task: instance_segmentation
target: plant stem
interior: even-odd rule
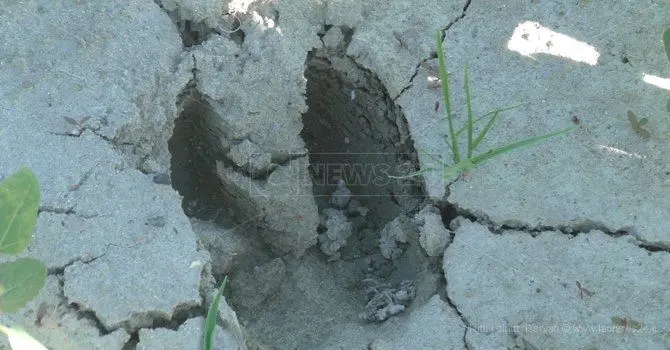
[[[467,158],[470,159],[474,150],[472,136],[473,138],[473,117],[471,95],[471,91],[469,87],[469,68],[466,63],[464,71],[464,80],[465,78],[464,87],[466,100],[467,112],[467,123],[468,139],[467,137],[468,145]]]
[[[440,30],[438,30],[436,35],[437,53],[439,65],[439,70],[443,94],[443,99],[445,103],[445,111],[448,122],[449,130],[451,141],[451,150],[454,163],[459,163],[461,160],[458,148],[458,144],[452,118],[452,114],[448,76],[442,43],[442,34]]]

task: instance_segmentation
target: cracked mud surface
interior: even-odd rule
[[[23,164],[37,172],[42,190],[38,228],[27,254],[49,265],[48,281],[38,298],[14,315],[1,315],[2,323],[20,323],[39,339],[54,349],[199,349],[204,313],[217,282],[226,274],[232,281],[221,307],[217,343],[224,348],[586,348],[591,347],[668,348],[670,319],[661,310],[670,303],[669,278],[667,126],[659,112],[668,92],[640,80],[644,74],[666,76],[668,63],[656,41],[670,13],[662,0],[606,6],[587,1],[500,3],[490,1],[406,2],[382,3],[331,1],[321,4],[296,0],[213,6],[210,1],[133,1],[123,8],[103,3],[52,4],[22,3],[7,5],[2,14],[4,64],[0,68],[4,97],[0,102],[0,178]],[[462,178],[444,180],[435,172],[415,180],[388,181],[388,175],[429,168],[435,159],[449,161],[439,84],[435,82],[434,31],[443,30],[457,123],[463,123],[462,66],[469,64],[475,114],[524,101],[524,108],[503,113],[480,151],[580,121],[572,134],[492,160]],[[590,47],[600,55],[593,64],[554,53],[563,34]],[[536,39],[532,33],[515,34],[541,27],[553,42],[529,54],[511,41]],[[629,109],[649,119],[650,139],[640,139],[623,115]]]

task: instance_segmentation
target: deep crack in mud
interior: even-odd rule
[[[175,122],[174,134],[170,141],[172,186],[183,196],[183,207],[201,241],[212,257],[212,270],[215,276],[229,275],[231,279],[227,301],[234,307],[255,344],[312,347],[327,338],[333,324],[325,315],[330,315],[340,322],[381,322],[401,312],[411,312],[412,304],[420,305],[444,286],[443,276],[438,259],[426,257],[418,242],[418,232],[414,217],[426,204],[419,179],[394,179],[388,176],[414,171],[418,165],[415,151],[402,110],[393,101],[379,79],[344,53],[353,31],[345,27],[326,26],[318,36],[332,44],[310,52],[305,62],[307,112],[302,115],[303,128],[301,136],[309,153],[281,159],[272,154],[273,164],[262,172],[252,171],[238,159],[230,159],[230,149],[243,143],[258,147],[249,140],[229,140],[217,121],[220,117],[192,82],[179,99],[181,113]],[[287,254],[277,242],[278,233],[269,221],[248,219],[255,206],[262,208],[266,203],[252,196],[244,195],[222,176],[221,168],[251,181],[265,182],[275,169],[302,157],[309,157],[309,177],[298,181],[310,181],[319,216],[318,239],[302,256]],[[451,217],[445,208],[440,208],[443,216]],[[300,213],[293,219],[296,224],[301,220]]]

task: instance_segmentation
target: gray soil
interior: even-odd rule
[[[132,0],[123,5],[101,1],[52,2],[38,1],[5,2],[0,12],[0,179],[27,165],[39,178],[42,195],[37,228],[26,254],[48,265],[48,279],[38,296],[15,314],[1,313],[0,324],[21,326],[52,349],[200,349],[206,311],[225,275],[230,279],[219,307],[215,345],[221,349],[457,349],[670,348],[670,220],[670,124],[666,122],[670,67],[660,37],[670,17],[667,0],[626,2],[570,1],[351,1],[347,0],[303,1]],[[468,66],[475,116],[518,103],[521,107],[501,113],[475,154],[524,138],[574,126],[570,133],[488,160],[460,177],[444,178],[440,163],[452,163],[441,81],[437,80],[436,31],[441,31],[448,68],[455,124],[463,126],[466,114],[463,67]],[[628,110],[649,120],[642,131],[627,119]],[[395,178],[422,169],[422,177]],[[463,151],[467,136],[458,139]]]

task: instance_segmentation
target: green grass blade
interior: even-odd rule
[[[464,73],[464,86],[465,94],[467,109],[467,124],[466,124],[468,132],[468,144],[467,157],[468,159],[472,157],[473,147],[472,132],[473,134],[473,115],[472,108],[471,91],[469,85],[469,68],[466,63]]]
[[[450,151],[452,160],[456,158],[455,157],[453,145],[449,139],[450,138],[452,138],[448,135],[445,135],[444,138],[446,144],[450,145],[449,150]],[[453,139],[457,139],[458,134],[456,134]]]
[[[209,350],[214,349],[213,342],[216,326],[217,317],[220,298],[226,286],[228,281],[228,277],[226,275],[215,297],[208,310],[207,317],[205,321],[205,329],[204,333],[203,346],[205,350]]]
[[[475,165],[471,159],[465,159],[460,162],[451,166],[445,167],[443,169],[443,179],[448,180],[452,177],[460,175],[461,173],[474,167]]]
[[[520,104],[519,104],[507,107],[499,108],[492,110],[481,116],[476,118],[473,122],[473,126],[485,118],[495,113],[499,113],[505,111],[520,107],[521,106],[526,105],[526,103],[522,103]],[[467,130],[467,125],[457,131],[456,134],[457,138],[463,131]]]
[[[495,122],[499,114],[499,112],[495,112],[489,121],[479,135],[475,141],[472,148],[476,149],[479,145]]]
[[[435,171],[438,169],[432,168],[426,168],[406,175],[398,176],[390,175],[386,175],[390,178],[395,179],[403,179],[415,177],[422,175],[428,172]]]
[[[551,137],[566,133],[572,130],[574,128],[572,127],[566,129],[538,136],[531,137],[496,148],[490,150],[482,154],[476,156],[472,158],[472,163],[474,167],[479,164],[497,156],[519,148],[529,146],[537,143],[547,139]]]
[[[455,163],[460,162],[460,156],[458,148],[458,144],[453,124],[449,84],[448,77],[442,42],[442,33],[439,29],[436,34],[436,42],[439,71],[442,86],[444,105],[445,103],[445,111],[448,122],[449,130],[449,134],[451,138],[451,146],[453,159]]]
[[[397,176],[391,175],[387,175],[387,177],[394,179],[403,179],[415,177],[422,175],[427,172],[437,171],[437,169],[432,167],[428,168],[427,168],[405,175]],[[443,168],[447,166],[446,164],[432,154],[430,154],[422,150],[419,151],[423,154],[423,155],[440,164]]]
[[[497,109],[490,112],[485,115],[493,114],[492,118],[489,121],[485,127],[475,141],[473,145],[473,151],[478,147],[481,142],[485,137],[490,128],[492,127],[496,120],[500,112],[507,110],[509,110],[523,105],[525,104],[518,104],[513,106],[502,108]]]
[[[419,151],[425,156],[438,163],[439,163],[444,166],[446,164],[440,159],[436,158],[434,154],[431,154],[426,152],[422,150]]]

